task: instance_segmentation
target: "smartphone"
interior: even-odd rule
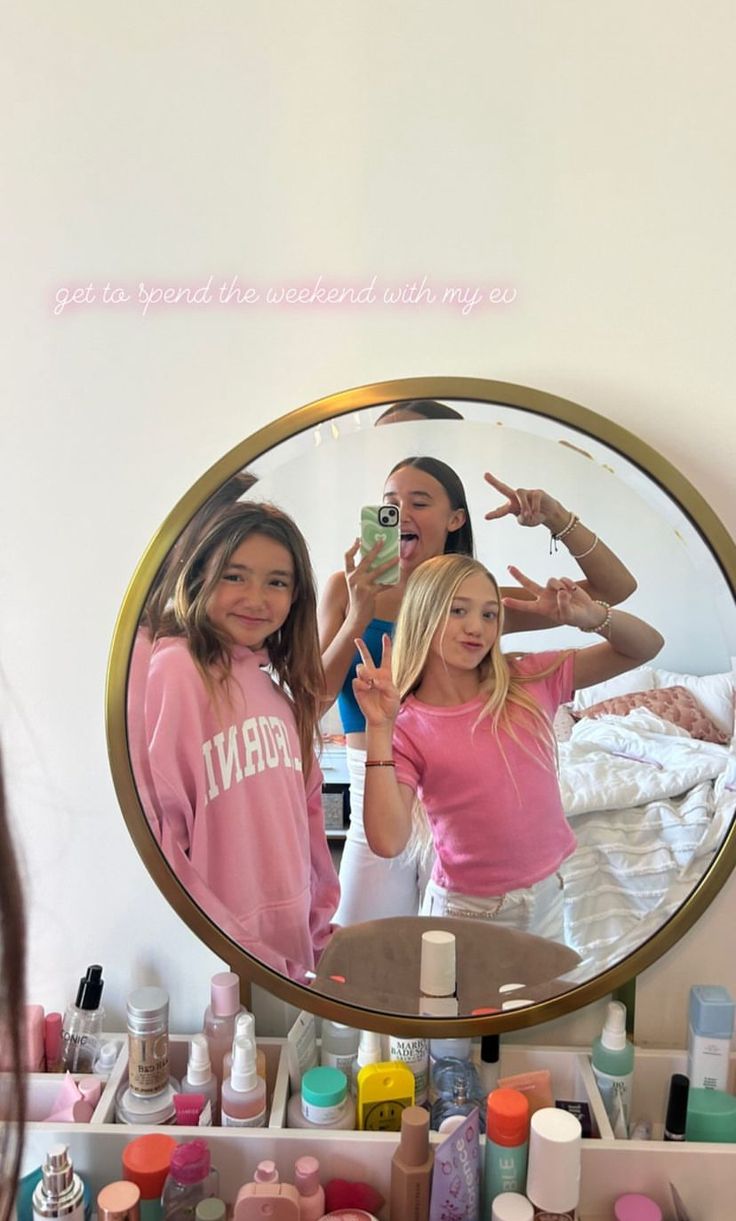
[[[381,584],[397,584],[399,580],[400,539],[399,520],[399,510],[396,505],[365,505],[361,511],[361,553],[364,555],[370,551],[378,540],[382,539],[382,546],[373,563],[374,567],[390,560],[394,560],[394,565],[379,576],[377,581]]]

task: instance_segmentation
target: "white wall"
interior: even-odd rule
[[[174,1028],[198,1022],[214,962],[153,889],[124,831],[106,765],[103,695],[107,650],[118,605],[137,560],[160,520],[197,475],[248,432],[305,401],[362,382],[431,373],[475,375],[526,383],[578,400],[639,434],[685,473],[734,533],[732,408],[734,307],[730,253],[735,179],[730,118],[736,101],[731,59],[736,17],[729,0],[713,0],[695,19],[684,0],[617,1],[499,0],[295,4],[280,0],[108,4],[13,0],[5,7],[0,69],[3,165],[3,474],[2,720],[10,796],[24,856],[30,904],[30,993],[49,1008],[63,1006],[88,962],[104,962],[112,1024],[120,1020],[129,985],[160,979],[171,991]],[[514,304],[460,310],[429,305],[179,307],[142,310],[135,304],[138,283],[200,286],[211,276],[258,286],[313,283],[398,285],[428,276],[432,285],[515,286]],[[732,881],[694,933],[644,976],[639,993],[638,1034],[655,1042],[682,1036],[685,994],[693,974],[736,987],[729,933],[736,915],[736,883]],[[53,315],[56,289],[91,282],[99,300]],[[598,1015],[556,1023],[557,1038],[589,1037]],[[128,286],[135,300],[125,307],[100,304],[106,281]]]

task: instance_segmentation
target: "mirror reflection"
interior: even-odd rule
[[[141,805],[165,857],[193,898],[227,934],[270,967],[335,994],[318,961],[333,961],[366,921],[422,915],[451,916],[568,946],[567,968],[528,981],[531,1001],[589,979],[621,960],[663,925],[688,897],[715,856],[734,814],[732,654],[736,640],[735,603],[716,561],[684,513],[646,474],[597,440],[535,413],[485,402],[435,404],[422,400],[352,412],[290,437],[223,485],[182,532],[149,593],[130,661],[127,735]],[[385,504],[399,509],[399,562],[377,561],[384,539],[359,539],[362,508]],[[399,621],[398,652],[391,670],[390,640]]]

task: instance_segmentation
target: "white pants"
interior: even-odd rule
[[[564,943],[564,883],[560,873],[555,873],[529,887],[517,889],[498,896],[484,897],[469,896],[447,890],[430,879],[425,888],[421,914],[425,916],[451,916],[481,919]]]
[[[363,809],[366,751],[347,747],[347,760],[350,779],[351,817],[339,869],[341,894],[338,908],[333,918],[335,923],[345,926],[383,917],[417,915],[419,907],[419,889],[415,856],[405,852],[392,859],[378,857],[369,847],[364,830]]]

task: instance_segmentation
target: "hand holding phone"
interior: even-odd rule
[[[392,566],[375,578],[379,584],[397,584],[399,580],[400,536],[399,525],[399,511],[396,505],[365,505],[361,511],[361,553],[364,557],[380,542],[381,546],[371,565],[371,570],[390,562]]]

